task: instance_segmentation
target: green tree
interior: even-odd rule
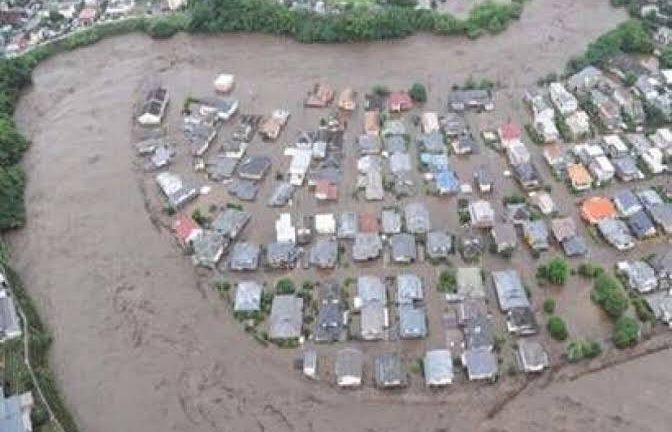
[[[547,268],[547,277],[549,281],[553,284],[558,285],[565,285],[566,282],[569,275],[569,266],[566,260],[558,257],[553,259],[548,263]]]
[[[426,88],[423,84],[415,82],[412,86],[409,91],[409,95],[414,101],[419,103],[423,103],[427,101],[427,92]]]
[[[620,349],[624,349],[636,345],[639,338],[640,329],[637,321],[632,318],[625,316],[623,316],[616,321],[612,338],[615,346]]]
[[[551,316],[547,323],[547,328],[551,336],[555,339],[559,341],[563,341],[567,339],[568,335],[568,331],[565,323],[563,319],[558,316]]]
[[[660,67],[663,68],[672,68],[672,47],[668,46],[664,48],[663,47],[660,57]]]
[[[438,291],[442,292],[451,293],[455,293],[457,290],[457,284],[456,275],[454,270],[445,270],[440,273],[439,278],[438,286]]]
[[[556,302],[553,298],[549,298],[544,301],[543,305],[543,309],[545,313],[549,314],[549,315],[554,313],[556,308]]]
[[[293,294],[295,291],[295,287],[294,283],[291,279],[287,278],[282,278],[276,282],[276,286],[275,286],[277,295],[278,294]]]
[[[604,310],[611,318],[616,319],[620,318],[628,308],[629,304],[627,296],[620,282],[610,275],[603,273],[595,279],[591,295],[591,299],[596,303],[601,306]]]

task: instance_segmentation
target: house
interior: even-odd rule
[[[624,135],[631,146],[632,150],[635,155],[640,156],[647,150],[650,149],[653,145],[649,139],[645,135],[641,133],[632,133]]]
[[[672,251],[668,250],[668,251],[658,254],[650,260],[650,262],[660,280],[672,280]]]
[[[11,396],[5,397],[4,392],[2,387],[0,387],[0,429],[4,432],[33,432],[33,427],[31,419],[31,415],[34,405],[34,400],[31,391],[17,394]]]
[[[602,138],[603,143],[603,147],[608,155],[609,155],[613,158],[624,156],[629,154],[629,148],[625,143],[619,136],[614,134],[604,135]]]
[[[636,192],[636,194],[642,204],[647,211],[654,207],[660,204],[662,204],[665,202],[663,200],[655,189],[647,188],[648,189],[643,189]]]
[[[576,225],[573,218],[569,217],[561,217],[552,219],[550,223],[551,227],[551,231],[554,237],[559,244],[577,235],[578,234]]]
[[[567,127],[568,135],[566,138],[576,142],[589,136],[591,129],[589,116],[582,110],[578,110],[569,115],[565,120],[565,123]]]
[[[642,206],[640,202],[635,193],[627,189],[616,191],[613,197],[614,203],[620,214],[624,217],[628,217],[642,210]]]
[[[387,299],[387,294],[385,286],[380,278],[372,276],[359,276],[357,280],[357,296],[354,301],[356,309],[361,309],[361,338],[365,340],[378,340],[383,338],[384,334],[384,330],[387,326],[387,311],[386,307]]]
[[[387,103],[387,107],[390,112],[398,112],[407,111],[413,108],[413,101],[407,91],[394,91],[388,96]]]
[[[626,219],[626,222],[630,230],[637,239],[641,240],[655,236],[657,232],[654,222],[652,220],[644,210],[640,210]]]
[[[361,385],[363,368],[363,356],[362,352],[356,349],[347,347],[342,349],[337,352],[335,363],[335,368],[336,382],[339,387],[357,387]]]
[[[425,242],[426,250],[426,256],[431,260],[435,260],[447,259],[449,254],[453,251],[453,237],[444,231],[431,231],[427,233],[427,237]]]
[[[291,159],[289,169],[290,184],[294,186],[302,186],[305,180],[306,175],[311,163],[313,155],[312,149],[298,148],[293,148],[291,152]]]
[[[393,174],[399,176],[403,176],[408,173],[413,169],[410,156],[408,153],[402,152],[392,152],[389,158],[389,162],[390,170]]]
[[[668,128],[658,128],[655,133],[649,136],[649,138],[654,146],[658,148],[665,153],[669,153],[669,150],[672,149],[672,130]]]
[[[373,213],[369,212],[364,212],[359,215],[359,232],[364,233],[373,233],[378,234],[380,229],[377,216]]]
[[[319,201],[338,201],[338,186],[337,184],[325,179],[326,180],[317,180],[315,184],[315,198]]]
[[[255,201],[259,190],[259,185],[252,180],[238,179],[230,183],[226,190],[230,196],[235,197],[242,201]]]
[[[259,127],[259,134],[266,140],[276,140],[289,120],[290,113],[288,111],[281,109],[277,109],[272,112],[270,117],[264,119]]]
[[[323,213],[319,214],[316,214],[314,218],[314,223],[315,231],[320,235],[334,235],[336,232],[336,219],[332,213]]]
[[[423,134],[418,137],[418,143],[424,152],[432,154],[441,154],[446,152],[446,148],[443,135],[439,130],[435,130]]]
[[[195,187],[183,181],[179,175],[166,172],[161,172],[156,177],[156,181],[171,207],[175,209],[179,209],[198,196],[198,192]]]
[[[456,298],[458,299],[457,312],[457,324],[462,327],[466,327],[469,321],[476,319],[479,317],[487,317],[488,313],[488,309],[485,298],[464,297],[461,300],[459,294]]]
[[[416,202],[412,203],[408,203],[404,208],[404,213],[407,231],[412,234],[426,234],[431,229],[431,225],[429,211],[425,204],[420,202]]]
[[[579,257],[584,256],[588,253],[588,249],[587,244],[584,238],[578,235],[565,239],[561,244],[564,252],[566,256],[571,257]]]
[[[457,137],[452,140],[452,144],[453,152],[457,155],[465,155],[470,154],[474,152],[477,146],[476,141],[472,134],[466,133]]]
[[[631,155],[626,155],[612,159],[612,163],[615,169],[616,177],[620,180],[624,182],[629,182],[640,179],[644,179],[644,174],[640,170],[635,159]]]
[[[22,335],[21,327],[15,304],[8,289],[0,287],[0,343],[4,343],[5,341],[19,337]],[[2,396],[2,389],[0,386],[0,396]],[[0,277],[4,280],[4,276],[0,273]],[[0,425],[2,420],[0,416]]]
[[[381,217],[382,233],[387,235],[396,234],[401,232],[402,224],[402,216],[396,209],[392,208],[384,208],[381,213]]]
[[[655,32],[653,36],[654,40],[660,44],[664,45],[668,45],[672,43],[672,31],[669,27],[663,26],[659,26]],[[644,14],[641,15],[644,16]]]
[[[597,111],[597,116],[599,120],[606,129],[610,131],[617,129],[623,124],[623,120],[621,116],[621,107],[611,98],[599,90],[593,90],[591,93],[592,102]]]
[[[480,200],[469,203],[468,210],[470,217],[472,227],[481,228],[490,228],[494,226],[495,220],[495,214],[494,210],[489,202],[484,200]]]
[[[479,313],[464,321],[463,327],[463,331],[465,339],[465,344],[467,349],[472,350],[482,349],[490,351],[494,350],[495,338],[493,324],[489,316]]]
[[[257,281],[246,280],[238,282],[237,287],[234,304],[234,312],[253,312],[261,310],[261,300],[263,288]]]
[[[530,248],[536,251],[544,251],[550,249],[548,228],[543,220],[534,220],[523,223],[523,235]]]
[[[229,241],[220,234],[214,231],[204,230],[191,240],[191,247],[194,253],[192,259],[195,265],[196,265],[208,268],[215,268],[220,261],[226,247],[228,247]]]
[[[187,145],[190,149],[191,155],[195,157],[199,156],[203,156],[216,136],[217,134],[217,129],[214,125],[203,122],[185,122],[183,130],[184,138]]]
[[[479,110],[492,111],[494,108],[494,104],[491,92],[487,90],[476,89],[470,90],[457,89],[452,91],[448,96],[448,108],[457,112],[462,112],[468,109]]]
[[[78,16],[79,23],[83,26],[89,26],[93,25],[98,16],[98,10],[94,7],[84,7],[80,12]]]
[[[524,287],[517,271],[513,270],[505,270],[503,271],[496,271],[492,272],[492,276],[500,307],[503,312],[507,312],[512,309],[518,307],[531,307]]]
[[[588,94],[593,89],[597,87],[604,78],[603,72],[591,65],[589,65],[568,78],[567,84],[568,90],[575,93]]]
[[[517,355],[521,370],[526,373],[537,373],[542,371],[549,366],[549,357],[539,342],[525,339],[518,340],[518,350]]]
[[[426,134],[431,134],[435,132],[440,132],[440,127],[438,115],[436,112],[424,112],[421,117],[421,123],[422,131]]]
[[[277,242],[286,243],[296,243],[296,230],[295,226],[291,223],[291,215],[288,213],[281,213],[275,223],[276,238]]]
[[[403,304],[399,306],[399,323],[400,339],[412,339],[425,338],[427,335],[427,321],[425,311],[423,308],[413,306],[413,305]]]
[[[310,251],[309,261],[314,266],[320,269],[329,269],[335,267],[338,259],[338,244],[336,240],[330,239],[318,239],[316,243],[312,247]]]
[[[368,134],[363,134],[358,137],[357,141],[358,151],[360,155],[373,155],[380,154],[382,147],[381,141],[378,135]]]
[[[668,234],[672,234],[672,203],[665,203],[653,207],[649,210],[651,217],[656,224],[664,233]]]
[[[480,193],[488,193],[492,192],[494,184],[494,177],[490,170],[485,165],[481,165],[477,167],[474,173],[474,180],[478,189]]]
[[[628,287],[633,290],[637,291],[642,294],[650,293],[658,288],[658,279],[655,271],[653,267],[645,261],[641,260],[637,260],[633,261],[619,261],[616,266],[618,272],[626,278]]]
[[[529,221],[531,217],[531,213],[526,203],[512,203],[505,205],[506,209],[506,220],[514,224],[514,226],[521,226],[524,222]]]
[[[464,364],[467,370],[467,375],[470,381],[481,380],[488,380],[492,381],[496,378],[498,371],[497,359],[491,351],[482,349],[470,349],[464,352],[462,360],[462,364]]]
[[[153,126],[158,125],[162,122],[169,100],[169,95],[167,90],[162,87],[158,87],[149,91],[143,104],[141,112],[137,118],[138,123],[144,126]]]
[[[381,133],[383,137],[387,138],[393,136],[407,136],[406,127],[402,120],[393,119],[389,119],[384,122],[382,131]]]
[[[563,150],[561,146],[557,144],[552,144],[544,147],[543,154],[544,158],[546,162],[552,170],[555,175],[558,175],[565,171],[567,167],[567,159],[566,154]]]
[[[554,110],[547,101],[544,95],[534,89],[529,89],[525,91],[523,99],[529,106],[534,118],[548,118],[553,119],[555,115],[555,111]]]
[[[321,83],[317,83],[309,93],[304,103],[305,107],[322,108],[326,107],[334,100],[334,92],[332,88],[325,84]]]
[[[517,181],[523,189],[528,190],[538,189],[542,184],[542,180],[536,167],[532,162],[524,162],[513,167],[513,173]]]
[[[632,89],[619,87],[613,91],[612,97],[620,109],[624,118],[629,118],[632,123],[637,126],[643,125],[646,120],[646,115],[642,101],[634,96]]]
[[[462,297],[467,298],[485,298],[485,290],[483,278],[481,270],[479,267],[459,267],[456,272],[457,294]]]
[[[367,261],[377,259],[380,255],[383,245],[380,236],[376,233],[360,233],[362,232],[356,234],[352,252],[354,261]]]
[[[301,335],[303,320],[303,299],[294,295],[276,295],[273,299],[270,316],[269,338],[273,340],[286,339],[298,339]]]
[[[657,319],[661,321],[670,328],[672,328],[672,297],[666,292],[658,292],[644,297],[647,304]]]
[[[263,179],[265,175],[271,167],[271,159],[267,156],[260,155],[249,157],[242,161],[238,169],[238,174],[240,178],[258,181]]]
[[[590,224],[597,224],[600,220],[615,218],[617,215],[617,210],[610,199],[603,197],[591,197],[582,202],[581,209],[581,215],[584,220]]]
[[[641,156],[641,158],[645,165],[648,171],[652,174],[656,175],[665,172],[668,168],[664,161],[665,161],[663,153],[659,148],[653,147],[645,151]]]
[[[529,336],[538,333],[538,325],[533,312],[529,306],[517,306],[511,308],[507,313],[507,328],[509,332],[521,336]]]
[[[533,121],[533,128],[542,139],[544,144],[554,143],[560,139],[560,134],[555,122],[552,117],[535,117]]]
[[[343,110],[348,111],[354,111],[356,108],[356,93],[353,89],[348,87],[343,90],[339,95],[338,100],[338,107]]]
[[[494,225],[490,232],[494,245],[496,253],[503,253],[511,251],[515,249],[517,245],[517,238],[514,225],[509,223],[502,223]]]
[[[609,159],[605,156],[598,156],[589,163],[588,168],[595,180],[598,185],[602,185],[607,183],[611,181],[615,174],[615,169]]]
[[[429,387],[440,387],[452,384],[454,376],[452,355],[450,350],[446,349],[427,350],[424,359],[423,366],[426,385]]]
[[[618,219],[611,218],[600,220],[597,224],[597,228],[607,242],[620,251],[623,251],[634,248],[635,244],[634,238],[632,236],[626,223]]]
[[[397,154],[406,154],[408,151],[407,138],[403,135],[386,135],[383,140],[385,152],[392,155]],[[387,121],[386,125],[389,123]],[[389,164],[392,165],[392,163]]]
[[[367,172],[366,172],[363,183],[365,191],[365,199],[368,201],[378,201],[383,200],[384,196],[384,191],[383,178],[380,169],[373,169]]]
[[[239,103],[237,99],[229,97],[205,97],[199,99],[200,106],[199,109],[199,113],[203,116],[213,115],[218,119],[224,121],[228,120],[238,111]]]
[[[224,237],[232,240],[236,239],[245,227],[251,218],[251,215],[245,211],[234,208],[227,207],[227,208],[216,216],[211,225],[213,230]]]
[[[506,152],[509,162],[512,166],[516,166],[525,163],[529,163],[531,160],[531,155],[525,144],[519,141],[516,141],[509,143]]]
[[[240,161],[236,158],[227,157],[221,154],[215,156],[214,159],[209,160],[206,164],[205,169],[209,179],[216,182],[222,182],[233,177],[236,168],[239,162]]]
[[[412,234],[405,233],[393,234],[390,239],[391,255],[392,261],[396,263],[408,264],[416,260],[417,256],[417,248],[415,238]]]
[[[320,285],[320,293],[319,297],[320,301],[318,311],[315,327],[314,338],[316,342],[334,342],[342,339],[345,322],[341,305],[341,291],[338,282],[331,280]]]
[[[380,132],[380,115],[379,111],[375,110],[366,111],[364,115],[364,130],[365,134],[370,135],[378,136]]]
[[[397,291],[397,304],[401,305],[404,304],[408,304],[412,305],[422,301],[424,297],[423,292],[422,279],[414,273],[402,273],[397,275],[396,279]]]
[[[358,231],[358,215],[354,212],[348,211],[340,214],[338,219],[337,236],[340,239],[354,239]]]
[[[446,137],[453,138],[467,133],[468,129],[464,116],[457,113],[449,112],[440,118],[440,122],[441,128]]]
[[[459,180],[455,171],[451,169],[443,169],[435,174],[436,192],[439,195],[449,195],[457,193],[459,190],[460,184]]]
[[[385,353],[375,357],[375,368],[374,375],[376,386],[381,389],[388,388],[394,388],[405,387],[407,384],[407,374],[400,355],[396,353]]]
[[[274,242],[266,245],[266,263],[270,269],[291,269],[295,267],[299,257],[299,251],[294,242]]]
[[[177,239],[183,247],[188,246],[194,238],[198,236],[202,231],[201,227],[189,216],[185,214],[179,214],[173,225],[173,230]]]
[[[549,85],[549,94],[552,103],[562,116],[567,116],[577,111],[579,105],[577,99],[570,93],[567,90],[560,82],[554,82]]]
[[[507,149],[513,144],[519,143],[521,138],[521,132],[520,127],[516,124],[512,122],[508,122],[501,125],[498,129],[498,134],[502,148]]]
[[[546,192],[540,192],[533,195],[530,200],[533,205],[537,207],[542,214],[547,216],[552,214],[556,212],[556,207],[554,202],[550,194]]]
[[[233,271],[253,271],[257,269],[259,264],[260,248],[258,244],[249,242],[240,242],[234,244],[231,254],[229,265],[229,268]]]

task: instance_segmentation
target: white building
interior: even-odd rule
[[[550,84],[549,88],[550,96],[552,102],[561,115],[566,116],[576,111],[579,107],[578,100],[570,93],[566,89],[560,82],[555,82]]]

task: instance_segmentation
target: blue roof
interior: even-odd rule
[[[431,172],[437,172],[449,169],[449,165],[448,156],[445,154],[438,154],[424,153],[424,152],[420,154],[420,160],[422,164],[428,166]]]
[[[436,173],[436,184],[438,189],[445,192],[457,192],[459,188],[459,181],[454,171],[450,170],[444,170]]]
[[[19,395],[12,396],[5,399],[2,395],[2,388],[0,388],[0,430],[3,432],[24,432],[25,430],[23,423],[23,415],[21,407],[21,396]]]

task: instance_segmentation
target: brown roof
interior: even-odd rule
[[[583,164],[578,163],[576,164],[571,164],[567,166],[568,175],[573,184],[578,185],[588,185],[592,183],[592,177],[588,171]]]
[[[581,207],[581,214],[584,219],[590,223],[594,224],[604,219],[612,218],[617,216],[617,210],[610,199],[603,197],[593,197],[584,201]]]
[[[359,231],[363,233],[379,233],[379,228],[378,219],[376,214],[370,213],[361,213],[359,220]]]

